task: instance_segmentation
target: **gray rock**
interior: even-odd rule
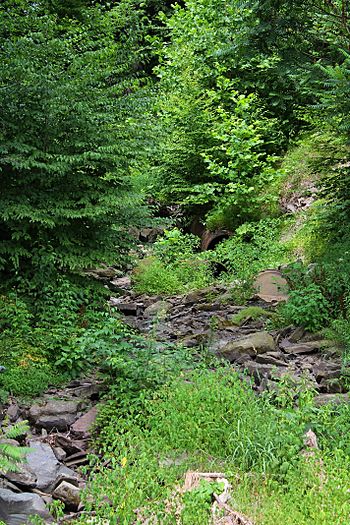
[[[231,362],[233,362],[238,353],[253,356],[269,352],[274,352],[276,349],[275,341],[271,335],[264,331],[256,332],[243,338],[232,341],[227,344],[220,350],[220,354]]]
[[[268,352],[270,353],[261,354],[256,357],[256,362],[262,364],[268,364],[276,366],[285,367],[289,365],[283,360],[283,354],[279,352]]]
[[[108,281],[115,278],[118,274],[119,272],[115,268],[108,266],[104,265],[99,268],[91,269],[90,269],[84,272],[85,274],[86,275],[102,281]]]
[[[303,337],[305,330],[304,332],[304,328],[300,327],[296,327],[292,332],[289,337],[289,341],[292,343],[297,343]]]
[[[319,384],[319,389],[321,392],[328,393],[336,394],[337,393],[342,393],[348,391],[344,387],[342,380],[338,378],[335,378],[331,379],[322,379],[320,383]]]
[[[0,489],[0,519],[8,525],[22,525],[30,523],[28,518],[31,516],[38,516],[51,522],[51,517],[47,509],[43,500],[39,495],[30,493],[21,493],[17,494],[7,489]]]
[[[18,472],[6,472],[4,475],[8,480],[15,484],[15,485],[24,489],[34,489],[37,485],[37,479],[35,473],[31,471],[31,469],[24,464],[21,468],[20,466]]]
[[[85,438],[89,438],[91,434],[91,430],[95,422],[97,415],[98,410],[96,406],[95,406],[82,416],[71,426],[71,430],[72,434],[78,438],[84,439]]]
[[[110,281],[109,286],[110,287],[116,290],[120,290],[120,291],[128,289],[132,288],[131,287],[131,279],[128,275],[123,277],[117,278]]]
[[[7,409],[6,414],[10,421],[11,422],[16,422],[19,416],[20,412],[19,408],[16,402],[12,402]]]
[[[60,431],[65,431],[77,419],[79,411],[82,405],[81,400],[68,401],[64,400],[49,400],[43,405],[34,405],[30,408],[28,416],[32,423],[39,428],[44,428],[48,430],[56,429]]]
[[[68,510],[76,510],[79,506],[81,500],[80,496],[81,490],[80,488],[66,481],[62,481],[55,489],[53,493],[53,497],[63,502]]]
[[[139,304],[140,303],[126,301],[125,298],[121,297],[117,298],[113,297],[111,297],[109,302],[111,306],[115,307],[121,312],[125,315],[131,315],[136,316],[143,305]]]
[[[144,312],[144,316],[147,317],[153,317],[155,316],[164,317],[167,313],[172,307],[171,303],[170,303],[166,301],[157,301],[156,303],[152,304],[145,309]]]
[[[280,346],[286,353],[293,355],[304,355],[313,353],[318,352],[319,348],[317,345],[310,343],[301,343],[293,344],[288,341],[289,340],[283,339],[285,340],[281,341]]]
[[[27,456],[27,463],[22,468],[31,472],[36,476],[36,488],[44,492],[49,492],[56,483],[60,476],[65,476],[68,478],[77,479],[77,474],[72,470],[59,463],[51,447],[46,443],[42,443],[39,441],[30,441],[29,445],[32,450]]]
[[[341,370],[342,372],[341,364],[323,361],[314,366],[313,371],[317,381],[320,382],[323,380],[338,378],[341,376]]]
[[[273,371],[276,369],[273,365],[263,364],[256,363],[255,361],[247,361],[244,366],[251,376],[253,376],[256,383],[260,384],[263,379],[270,379]]]
[[[67,456],[67,454],[63,448],[61,447],[54,447],[53,450],[54,454],[58,461],[63,462]]]

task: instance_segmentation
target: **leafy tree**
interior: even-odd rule
[[[0,128],[0,237],[0,268],[7,274],[29,271],[40,276],[41,281],[54,269],[75,270],[104,261],[120,261],[128,245],[126,232],[131,221],[137,221],[141,205],[132,188],[132,174],[141,157],[136,154],[147,146],[143,126],[134,118],[145,106],[143,71],[139,67],[144,53],[139,49],[138,35],[141,30],[141,13],[131,11],[132,3],[124,0],[108,12],[101,7],[80,7],[85,2],[71,2],[68,6],[79,7],[80,18],[69,18],[66,14],[53,12],[57,2],[19,0],[6,0],[0,4],[0,110],[2,117]]]

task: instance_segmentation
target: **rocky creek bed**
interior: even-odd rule
[[[268,330],[264,316],[256,320],[248,317],[238,326],[231,318],[246,307],[232,305],[230,289],[223,285],[216,285],[184,295],[164,298],[157,296],[139,295],[132,291],[128,277],[111,280],[110,286],[115,292],[109,303],[118,309],[127,323],[141,333],[150,334],[159,342],[175,342],[191,348],[204,349],[229,361],[245,379],[250,382],[257,393],[278,388],[279,381],[286,376],[297,384],[301,377],[318,393],[314,402],[319,405],[330,402],[348,402],[343,375],[341,353],[334,343],[319,336],[306,333],[301,328],[289,327],[282,330]],[[31,430],[19,441],[31,448],[26,464],[22,465],[19,472],[0,475],[0,519],[8,525],[21,525],[27,523],[30,515],[41,516],[47,524],[53,522],[47,506],[54,500],[59,500],[65,505],[66,517],[60,521],[65,523],[85,511],[80,496],[87,483],[79,468],[87,463],[91,430],[97,414],[97,405],[103,385],[94,378],[74,380],[64,388],[52,388],[38,400],[29,405],[19,403],[14,399],[2,409],[1,419],[6,418],[12,423],[22,420],[29,420]],[[248,302],[248,306],[257,306],[271,313],[277,304],[276,298],[263,299],[256,295]],[[10,440],[15,445],[20,443]]]
[[[18,472],[10,472],[0,476],[0,519],[8,525],[21,525],[28,522],[30,516],[38,515],[48,523],[53,521],[47,507],[54,499],[62,502],[65,506],[67,521],[84,510],[81,501],[81,492],[86,483],[84,477],[79,470],[80,466],[87,464],[87,455],[92,428],[97,414],[97,402],[103,385],[94,379],[74,380],[63,389],[52,389],[47,392],[36,402],[30,406],[17,403],[15,399],[3,410],[2,417],[7,417],[11,423],[27,419],[30,424],[30,431],[18,441],[12,440],[4,440],[13,445],[24,444],[30,448],[26,463],[21,466]]]

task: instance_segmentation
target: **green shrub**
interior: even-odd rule
[[[177,274],[174,271],[172,267],[167,266],[161,261],[154,257],[150,257],[141,261],[135,269],[133,275],[134,287],[136,291],[140,293],[159,294],[171,295],[183,291],[183,285]]]
[[[330,319],[330,303],[323,294],[321,288],[315,284],[311,284],[300,290],[290,291],[287,303],[280,308],[280,312],[288,324],[293,324],[298,326],[302,326],[307,330],[314,332],[326,327],[329,323]]]
[[[203,254],[195,253],[199,249],[200,239],[192,234],[183,234],[179,229],[175,228],[165,232],[163,237],[157,240],[154,245],[154,256],[140,261],[134,271],[134,278],[135,290],[140,293],[172,295],[170,294],[183,293],[195,289],[207,286],[213,280],[209,257]]]
[[[218,262],[221,262],[228,270],[228,279],[249,280],[260,271],[269,268],[275,268],[289,260],[290,255],[286,246],[281,241],[281,234],[285,226],[289,224],[289,219],[280,218],[276,219],[263,219],[257,222],[244,224],[237,229],[234,235],[217,246],[215,256]]]
[[[200,242],[200,238],[195,236],[196,235],[182,233],[178,228],[174,228],[171,230],[165,230],[164,235],[154,243],[154,253],[160,260],[167,264],[172,263],[176,263],[177,261],[190,258],[195,252],[199,250]]]

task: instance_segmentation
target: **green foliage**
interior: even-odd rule
[[[233,484],[234,508],[253,516],[261,507],[253,508],[252,499],[261,500],[263,509],[256,522],[290,513],[290,523],[296,524],[294,513],[308,525],[307,516],[315,512],[314,506],[323,492],[328,504],[324,509],[321,523],[326,525],[326,519],[339,512],[338,503],[345,501],[341,483],[335,491],[336,479],[349,480],[347,467],[349,460],[349,404],[314,408],[311,394],[302,383],[293,392],[287,380],[281,387],[278,399],[257,396],[228,368],[221,368],[216,364],[216,370],[188,372],[153,392],[141,390],[138,397],[129,397],[123,405],[110,399],[100,411],[98,443],[104,461],[108,458],[110,468],[102,468],[98,461],[89,483],[87,509],[96,510],[100,519],[117,519],[126,523],[135,519],[135,509],[139,509],[143,519],[152,517],[165,524],[174,524],[176,489],[182,482],[184,473],[190,470],[225,472]],[[209,523],[206,514],[214,487],[205,484],[186,496],[183,518],[186,523]],[[320,446],[321,462],[317,455],[306,460],[302,454],[304,432],[310,428],[316,432]],[[315,472],[318,465],[325,474],[322,492]],[[341,516],[347,516],[348,508],[345,504]],[[104,504],[106,494],[113,505]]]
[[[233,236],[219,244],[216,249],[216,259],[223,264],[228,270],[228,274],[231,279],[245,280],[249,281],[255,274],[262,270],[269,268],[276,268],[287,261],[290,255],[287,247],[281,240],[281,235],[283,227],[289,224],[285,218],[273,219],[268,218],[254,223],[248,223],[244,224],[238,228]]]
[[[155,256],[144,259],[139,262],[133,273],[134,286],[136,291],[140,293],[172,295],[178,293],[184,293],[190,290],[206,287],[213,280],[210,261],[207,255],[196,253],[196,251],[199,247],[200,239],[191,234],[183,234],[177,228],[165,232],[164,236],[155,242],[154,247]]]
[[[183,495],[183,509],[181,515],[181,522],[185,525],[191,525],[196,522],[199,523],[208,523],[211,513],[211,506],[213,498],[213,494],[215,493],[219,495],[224,488],[222,483],[212,483],[201,479],[199,486],[187,492]]]
[[[8,440],[15,439],[25,434],[29,427],[26,421],[25,421],[14,424],[10,427],[4,427],[4,424],[0,426],[0,473],[15,472],[18,470],[18,465],[25,460],[25,456],[30,450],[29,448],[17,446],[5,441]]]
[[[0,108],[3,117],[0,130],[1,170],[0,232],[1,238],[0,269],[11,275],[28,271],[31,278],[35,272],[38,284],[50,280],[54,269],[75,270],[113,259],[114,263],[123,261],[129,246],[126,229],[132,219],[137,221],[143,208],[139,198],[133,194],[130,175],[138,162],[135,152],[140,150],[141,130],[132,118],[145,101],[138,95],[142,80],[135,70],[135,63],[143,58],[138,48],[139,14],[130,10],[130,3],[126,0],[107,11],[97,5],[84,8],[80,19],[59,18],[55,12],[49,12],[45,1],[36,2],[5,0],[0,7],[0,82],[2,89]]]
[[[287,472],[284,484],[263,480],[265,479],[248,477],[240,483],[235,483],[234,487],[235,501],[243,513],[249,516],[251,520],[260,525],[273,525],[277,523],[282,523],[286,525],[310,525],[314,523],[321,525],[327,525],[331,523],[345,524],[350,509],[346,489],[349,483],[349,459],[339,450],[332,454],[317,454],[301,461],[297,468]]]
[[[313,333],[327,326],[330,320],[330,304],[322,292],[321,288],[315,284],[310,284],[301,290],[290,291],[287,303],[281,307],[280,311],[287,322],[298,326],[302,326]]]
[[[35,286],[29,292],[25,282],[22,290],[12,291],[0,297],[0,309],[2,316],[0,327],[0,362],[7,368],[0,376],[0,387],[3,392],[9,392],[14,395],[27,396],[38,395],[51,384],[60,383],[70,375],[75,375],[84,368],[83,359],[84,355],[79,347],[81,337],[87,330],[101,325],[105,319],[105,289],[86,280],[74,280],[58,276],[56,281],[51,281],[43,285],[39,292]],[[64,355],[69,357],[64,362]],[[80,362],[75,353],[79,354]]]
[[[240,312],[234,315],[230,318],[230,322],[237,325],[241,325],[242,324],[249,319],[252,320],[262,319],[265,320],[269,318],[273,317],[273,313],[266,310],[260,307],[255,306],[251,306],[241,310]]]
[[[200,238],[190,234],[184,234],[177,228],[170,230],[165,230],[164,235],[154,243],[154,252],[160,260],[167,264],[171,264],[180,259],[186,259],[193,256],[194,252],[199,250],[200,242]]]

